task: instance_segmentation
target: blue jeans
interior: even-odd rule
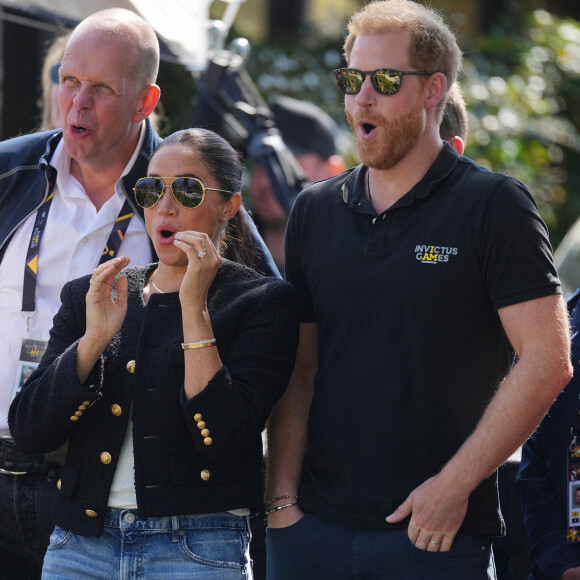
[[[462,535],[457,536],[450,552],[427,552],[414,547],[408,538],[407,529],[392,530],[363,529],[333,524],[307,513],[301,520],[286,528],[267,528],[267,580],[319,580],[324,579],[345,580],[488,580],[495,577],[495,572],[488,576],[488,568],[492,557],[490,543],[486,537]]]
[[[100,537],[82,535],[67,531],[57,526],[51,536],[42,571],[42,580],[58,580],[78,578],[87,579],[120,580],[147,579],[229,580],[252,579],[249,551],[250,532],[248,517],[223,513],[138,519],[136,511],[107,508],[104,531]]]
[[[40,578],[42,562],[49,540],[50,534],[54,526],[51,520],[50,514],[57,491],[56,484],[56,476],[44,474],[10,475],[0,474],[0,577],[4,580],[35,580]]]

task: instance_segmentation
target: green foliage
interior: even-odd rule
[[[470,130],[466,154],[491,169],[507,173],[519,179],[532,191],[543,217],[549,226],[553,245],[557,245],[568,228],[580,213],[580,137],[577,130],[580,120],[578,105],[580,97],[580,23],[556,18],[544,11],[536,11],[522,16],[519,21],[510,15],[487,36],[476,39],[472,46],[464,47],[466,54],[462,82],[470,118]]]

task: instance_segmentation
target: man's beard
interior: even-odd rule
[[[416,145],[424,131],[425,124],[421,109],[417,107],[402,116],[392,119],[381,117],[369,118],[365,115],[365,120],[379,127],[381,131],[381,138],[370,141],[365,141],[360,138],[357,120],[347,111],[346,116],[354,136],[358,153],[363,163],[368,167],[380,170],[386,170],[392,168],[405,158]]]

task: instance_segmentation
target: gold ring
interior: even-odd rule
[[[100,288],[102,284],[101,282],[97,282],[92,279],[90,281],[90,285],[97,287],[95,288]]]
[[[198,252],[197,251],[197,255],[200,259],[204,257],[207,253],[207,249],[204,248],[204,249]]]

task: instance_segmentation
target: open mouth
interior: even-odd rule
[[[375,129],[375,125],[373,125],[369,123],[363,123],[362,127],[363,131],[366,135],[368,135]]]
[[[168,226],[168,224],[164,224],[159,226],[157,230],[158,242],[164,245],[168,244],[172,244],[175,238],[175,233],[176,233],[175,229],[168,229],[172,226]]]
[[[77,125],[72,125],[72,131],[78,134],[81,134],[87,131],[87,130],[85,127]]]

